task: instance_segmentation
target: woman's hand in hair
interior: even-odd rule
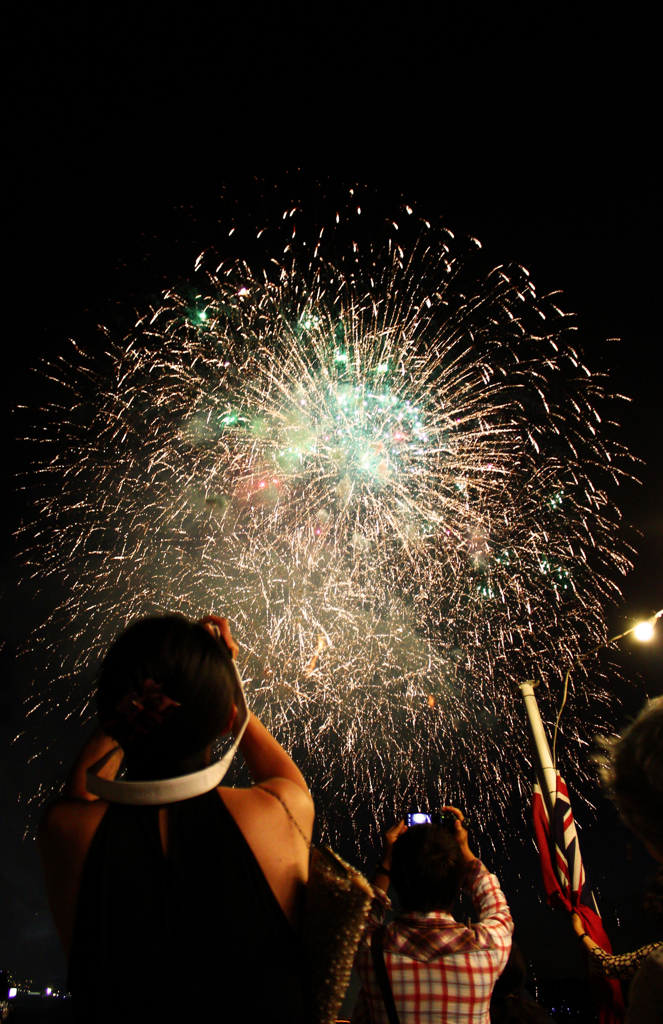
[[[239,652],[239,648],[237,644],[234,640],[230,632],[229,623],[227,619],[213,615],[208,615],[199,620],[198,625],[202,626],[218,640],[222,638],[231,653],[231,657],[235,660]]]
[[[116,739],[106,732],[104,726],[99,724],[84,745],[74,762],[68,774],[62,794],[63,798],[90,801],[95,801],[99,798],[87,791],[86,771],[113,749],[117,752],[99,772],[99,777],[111,780],[115,778],[122,762],[123,752]]]

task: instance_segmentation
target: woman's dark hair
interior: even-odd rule
[[[230,653],[223,641],[218,641],[204,628],[177,615],[139,620],[128,627],[112,644],[102,664],[98,680],[97,702],[100,718],[108,733],[118,739],[124,748],[130,773],[133,777],[156,778],[178,773],[187,760],[203,751],[228,725],[236,684]],[[169,705],[154,725],[154,715],[148,728],[144,727],[145,716],[131,717],[132,705],[140,701],[149,690],[158,693],[160,702]]]
[[[423,824],[411,827],[398,838],[393,846],[392,857],[391,880],[397,892],[402,908],[407,911],[449,910],[459,892],[464,863],[456,837],[437,824]]]
[[[645,896],[644,906],[652,913],[659,928],[663,928],[663,866],[661,866],[651,880],[648,891]]]
[[[650,701],[618,739],[600,739],[605,754],[600,759],[602,780],[609,796],[613,799],[626,823],[637,835],[657,851],[659,859],[663,858],[663,696]]]

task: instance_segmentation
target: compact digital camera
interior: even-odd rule
[[[455,833],[455,823],[457,819],[452,811],[425,812],[421,810],[416,810],[408,813],[405,820],[408,827],[416,825],[431,823],[440,825],[450,833]],[[468,826],[463,821],[464,827]]]

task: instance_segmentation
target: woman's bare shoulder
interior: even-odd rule
[[[287,809],[302,829],[311,831],[315,814],[313,799],[309,792],[290,780],[278,777],[262,781],[259,785],[243,789],[239,788],[219,787],[219,792],[227,807],[232,811],[236,809],[260,811],[260,809],[269,810],[279,803]]]
[[[267,791],[268,795],[275,795],[293,812],[295,808],[304,813],[309,814],[312,822],[314,815],[314,803],[310,792],[289,779],[277,777],[262,782],[253,788],[257,790]]]

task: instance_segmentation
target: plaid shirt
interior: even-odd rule
[[[484,1024],[489,1021],[489,1006],[494,983],[503,970],[509,956],[513,926],[510,912],[497,880],[478,859],[472,869],[464,890],[471,896],[480,921],[472,925],[459,924],[451,915],[440,911],[403,913],[387,926],[383,947],[385,961],[401,1024],[418,1024],[422,1022],[446,1022],[450,1024]],[[392,905],[382,890],[374,889],[375,899],[354,962],[363,987],[352,1016],[353,1024],[389,1024],[378,983],[374,975],[370,945],[372,932],[383,923],[385,909]]]

